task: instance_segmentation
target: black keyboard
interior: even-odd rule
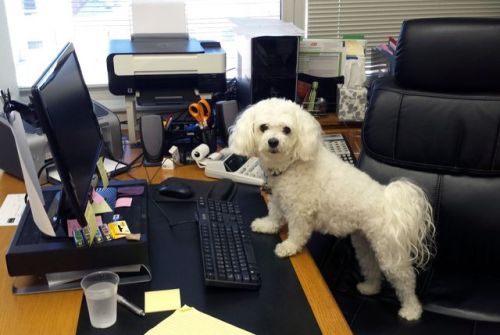
[[[250,289],[258,289],[261,284],[261,276],[257,266],[252,243],[250,236],[249,228],[244,225],[238,205],[234,202],[199,198],[197,206],[197,218],[199,226],[201,251],[204,271],[205,285],[210,286]]]

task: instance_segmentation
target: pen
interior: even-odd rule
[[[136,314],[140,316],[145,316],[145,314],[144,310],[143,310],[127,300],[122,296],[118,294],[117,297],[117,299],[118,303],[124,306]]]

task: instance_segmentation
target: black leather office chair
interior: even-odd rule
[[[336,240],[329,253],[315,256],[354,334],[500,334],[500,19],[481,19],[449,18],[409,20],[403,23],[396,54],[394,75],[374,81],[371,90],[371,96],[362,132],[363,146],[359,167],[384,185],[394,178],[405,177],[412,179],[425,189],[433,205],[437,230],[436,256],[426,272],[419,273],[417,292],[424,306],[423,318],[412,323],[397,317],[398,302],[391,287],[387,284],[380,294],[368,298],[356,292],[355,284],[360,280],[353,252],[347,239]]]

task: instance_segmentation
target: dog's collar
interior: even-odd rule
[[[287,162],[278,168],[279,167],[265,167],[265,165],[261,165],[264,171],[264,173],[266,176],[267,177],[276,177],[281,175],[287,171],[290,167],[292,164],[292,162]]]
[[[288,165],[280,169],[278,168],[266,168],[267,173],[265,173],[269,176],[276,177],[281,175],[285,172],[287,171],[291,164],[288,164]]]
[[[269,175],[275,177],[280,175],[287,170],[282,171],[278,169],[274,169],[268,168],[267,171]]]

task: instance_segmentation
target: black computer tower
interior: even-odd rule
[[[295,101],[296,93],[299,43],[299,36],[267,36],[251,37],[237,36],[238,61],[237,88],[238,99],[242,108],[244,108],[261,100],[272,97],[282,97]]]

